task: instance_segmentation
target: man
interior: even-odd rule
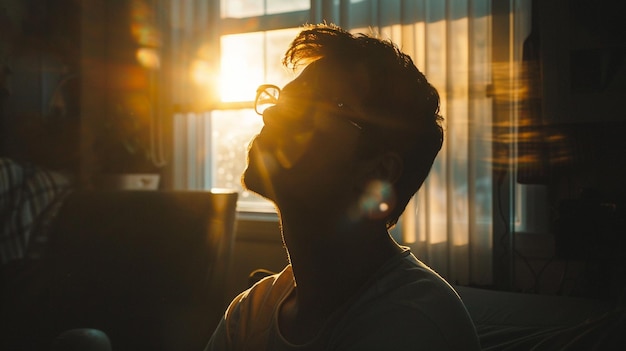
[[[264,127],[251,144],[243,182],[247,188],[273,201],[278,210],[283,238],[291,264],[280,273],[264,279],[234,299],[205,350],[479,350],[473,325],[459,297],[445,281],[392,239],[388,232],[426,177],[443,141],[438,94],[414,65],[411,59],[390,42],[363,35],[354,36],[335,26],[317,25],[305,29],[293,40],[282,63],[295,67],[306,66],[299,76],[282,89],[268,85],[260,86],[255,107],[263,115]]]

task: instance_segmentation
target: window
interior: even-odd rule
[[[222,0],[219,21],[219,77],[217,84],[218,103],[208,112],[178,114],[175,119],[175,134],[176,143],[184,142],[184,147],[178,149],[179,159],[185,159],[181,167],[175,167],[175,180],[177,188],[195,188],[199,189],[218,188],[237,189],[240,193],[238,210],[248,212],[274,212],[272,204],[256,195],[242,189],[240,177],[245,167],[248,144],[252,138],[262,128],[262,120],[252,109],[257,86],[261,84],[270,83],[282,86],[294,78],[295,74],[282,66],[281,59],[288,45],[298,32],[301,25],[309,21],[310,0],[248,0],[228,1]]]
[[[221,3],[222,8],[221,15],[222,18],[243,18],[291,12],[301,10],[308,10],[310,6],[310,0],[222,0]]]
[[[210,113],[212,134],[211,138],[212,142],[213,158],[206,166],[210,168],[212,187],[238,189],[240,193],[239,210],[262,211],[272,210],[273,206],[256,195],[242,189],[240,182],[240,176],[245,168],[247,147],[250,140],[262,128],[262,120],[250,107],[242,108],[234,104],[234,108],[229,108],[229,103],[243,103],[250,105],[255,96],[256,88],[261,84],[269,82],[281,86],[293,79],[293,75],[281,66],[280,60],[285,49],[298,32],[297,28],[282,29],[225,35],[221,37],[221,74],[219,86],[220,100],[224,103],[221,108]]]

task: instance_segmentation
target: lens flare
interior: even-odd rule
[[[157,50],[150,48],[139,48],[136,53],[136,58],[139,63],[144,67],[150,69],[158,69],[160,66],[160,59]]]
[[[351,215],[353,220],[357,220],[362,218],[379,219],[386,217],[388,213],[392,210],[395,203],[395,193],[392,186],[389,182],[378,180],[372,180],[366,186],[355,209]]]
[[[135,0],[130,3],[131,9],[131,21],[130,30],[132,35],[137,43],[142,46],[157,47],[161,46],[161,35],[156,25],[156,14],[154,11],[146,1],[139,0]]]

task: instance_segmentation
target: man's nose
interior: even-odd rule
[[[267,108],[263,111],[262,117],[264,125],[270,125],[274,123],[277,117],[276,116],[278,112],[274,111],[276,110],[276,106],[272,106]]]

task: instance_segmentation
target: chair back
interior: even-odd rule
[[[44,340],[73,328],[94,328],[104,331],[108,335],[115,350],[197,350],[203,348],[226,308],[225,283],[232,259],[237,193],[188,191],[78,191],[67,197],[50,228],[49,242],[43,258],[33,263],[11,288],[14,299],[19,300],[19,310],[13,311],[21,322],[14,327],[13,337],[20,338],[35,333]]]

